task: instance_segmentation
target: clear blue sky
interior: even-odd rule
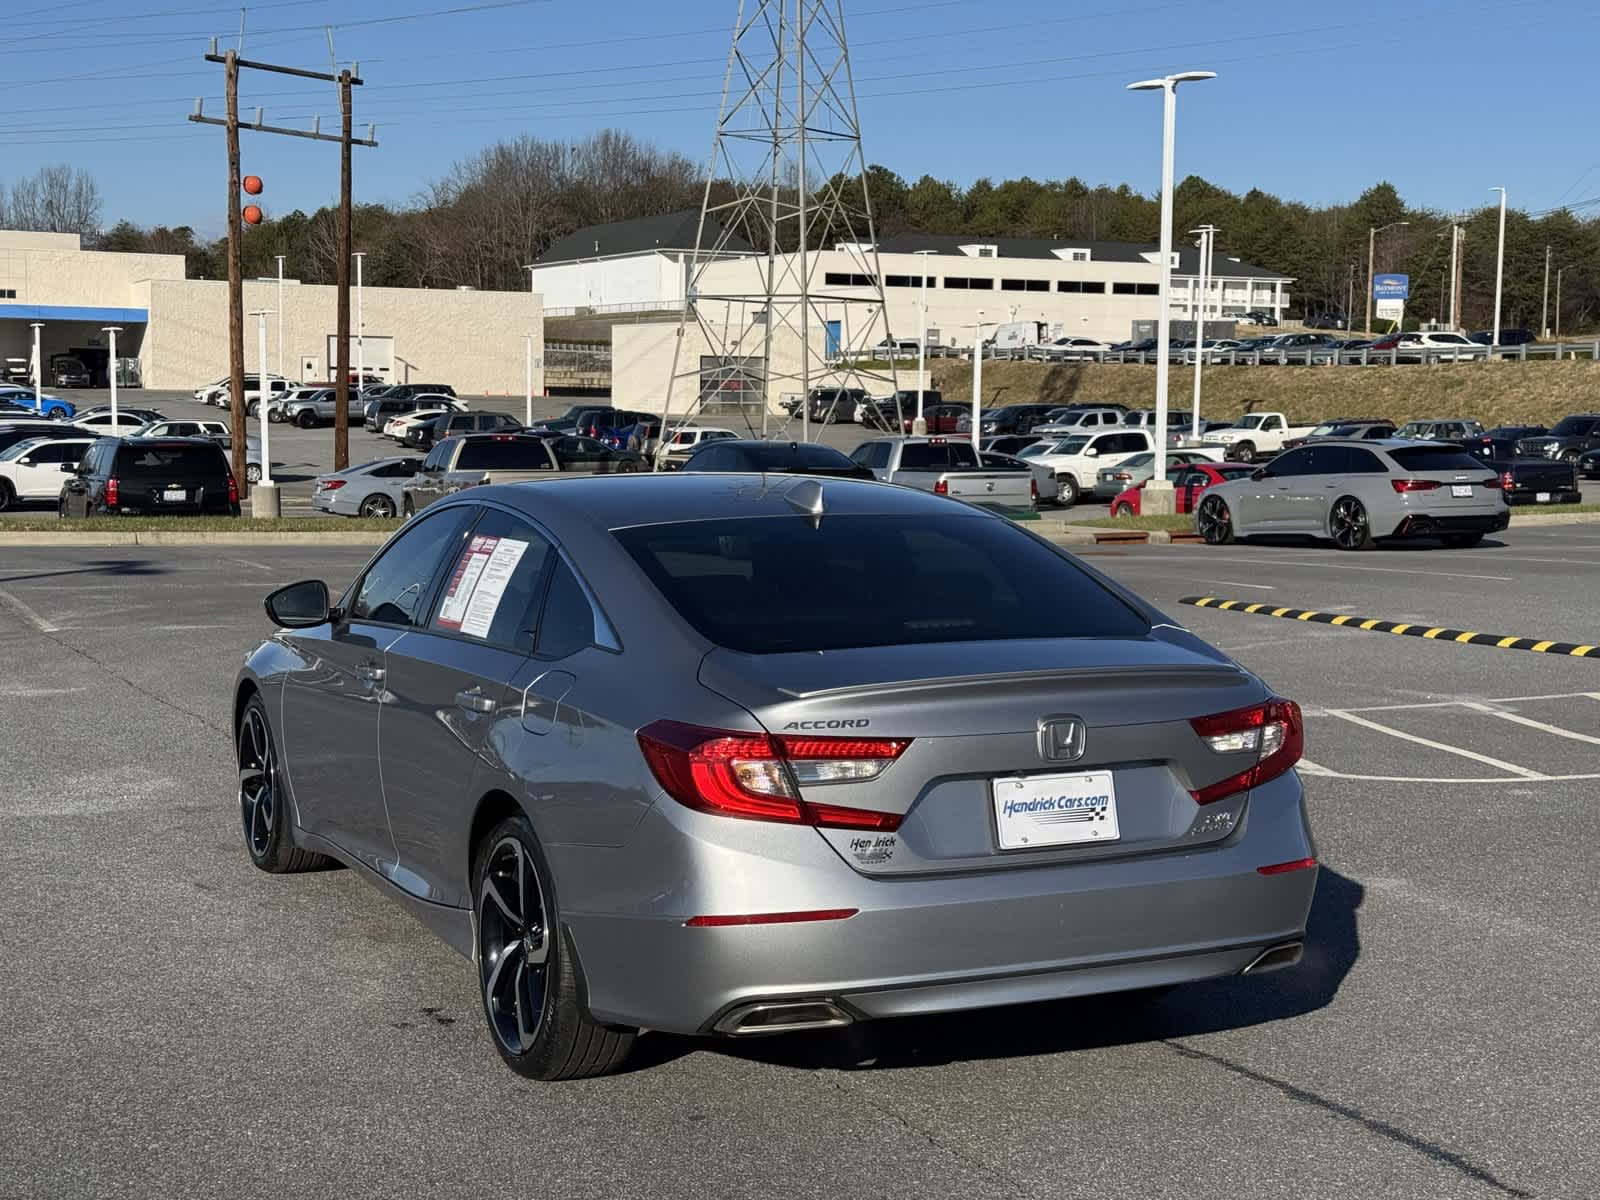
[[[1077,177],[1153,191],[1159,182],[1159,97],[1122,91],[1128,81],[1179,69],[1215,69],[1220,77],[1181,92],[1177,169],[1240,192],[1253,186],[1314,204],[1349,199],[1380,178],[1394,182],[1408,201],[1458,211],[1491,204],[1490,186],[1507,185],[1514,206],[1535,210],[1600,196],[1600,150],[1589,135],[1597,39],[1595,0],[1349,0],[1336,7],[1254,0],[928,0],[844,0],[867,155],[913,180],[925,172],[965,184],[981,176]],[[245,56],[327,70],[329,23],[341,61],[359,60],[367,85],[356,92],[357,121],[377,121],[380,149],[356,151],[357,200],[406,202],[459,158],[504,136],[574,138],[613,125],[703,161],[708,151],[737,0],[266,0],[247,9]],[[208,235],[221,230],[225,171],[221,130],[184,121],[197,95],[220,114],[222,67],[201,61],[210,35],[237,38],[240,7],[195,0],[7,0],[0,59],[7,104],[0,112],[0,182],[64,160],[92,171],[106,196],[104,219],[192,225]],[[268,179],[268,210],[313,209],[337,197],[337,147],[244,134],[245,168]],[[332,86],[247,72],[241,102],[265,105],[268,122],[338,128]]]

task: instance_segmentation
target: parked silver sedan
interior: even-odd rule
[[[473,961],[491,1037],[512,1069],[543,1080],[600,1074],[620,1066],[638,1029],[736,1036],[843,1026],[856,1021],[1148,988],[1289,966],[1300,957],[1317,870],[1296,772],[1304,734],[1299,708],[1140,599],[1014,523],[952,500],[871,482],[681,472],[478,487],[430,505],[389,541],[336,602],[315,579],[277,590],[265,604],[280,630],[251,654],[236,682],[233,714],[244,847],[258,868],[279,873],[344,862]]]
[[[392,518],[401,512],[404,485],[420,471],[423,460],[420,456],[398,456],[371,461],[317,477],[313,483],[312,506],[318,510],[335,515],[371,518]]]
[[[1196,529],[1213,546],[1256,534],[1296,534],[1330,538],[1342,550],[1370,550],[1380,538],[1439,537],[1446,546],[1462,548],[1476,545],[1488,533],[1506,529],[1510,519],[1499,476],[1457,445],[1392,439],[1352,441],[1321,439],[1283,453],[1247,477],[1209,488],[1196,509]]]

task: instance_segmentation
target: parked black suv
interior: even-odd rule
[[[870,398],[863,388],[820,388],[810,391],[808,405],[810,421],[821,423],[843,423],[856,422],[859,408],[870,404]]]
[[[383,399],[403,399],[426,394],[441,394],[447,396],[454,397],[456,393],[451,385],[443,384],[419,384],[407,383],[393,386],[383,393]]]
[[[1600,414],[1591,413],[1566,416],[1546,433],[1520,438],[1516,444],[1516,452],[1521,455],[1559,459],[1576,464],[1585,452],[1600,447]]]
[[[1056,406],[1045,404],[1017,404],[997,408],[983,412],[981,433],[986,436],[1001,434],[1026,434],[1036,425],[1044,423],[1047,416]]]
[[[607,404],[575,404],[558,417],[552,417],[547,421],[534,421],[534,429],[553,429],[559,433],[569,433],[581,437],[597,438],[605,436],[607,430],[622,429],[642,423],[660,422],[661,418],[657,413],[638,412],[630,408],[614,408]]]
[[[407,429],[404,441],[407,446],[427,450],[443,439],[470,433],[502,433],[521,430],[521,422],[507,414],[491,412],[445,413],[431,420],[420,421]]]
[[[81,463],[63,465],[68,474],[57,505],[61,517],[133,515],[203,515],[240,516],[238,489],[221,446],[208,438],[100,438],[88,448]]]
[[[871,401],[859,407],[857,417],[859,423],[866,427],[897,433],[901,432],[905,421],[914,419],[917,409],[917,389],[902,389],[890,397]],[[924,409],[943,403],[942,392],[936,389],[922,390],[922,401]]]

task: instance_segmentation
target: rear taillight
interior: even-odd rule
[[[905,751],[909,739],[773,737],[766,734],[711,729],[670,721],[658,721],[640,730],[636,736],[653,775],[666,792],[685,807],[719,815],[785,823],[891,832],[899,826],[901,814],[819,803],[802,797],[801,787],[870,780],[877,777]]]
[[[1434,490],[1442,486],[1438,481],[1419,479],[1395,479],[1390,481],[1394,491],[1401,494]]]
[[[323,490],[330,491],[337,490],[344,487],[347,481],[342,479],[335,479],[322,482],[320,486]]]
[[[119,503],[119,481],[114,477],[107,479],[105,490],[105,502],[109,505],[115,505]]]
[[[1482,486],[1489,488],[1499,488],[1505,490],[1511,490],[1514,486],[1514,477],[1511,471],[1502,472],[1498,477],[1491,477],[1484,480]]]
[[[227,480],[227,487],[228,503],[235,504],[239,502],[239,492],[236,480],[230,473]]]
[[[1255,764],[1222,780],[1190,792],[1197,804],[1207,804],[1258,786],[1285,773],[1302,757],[1304,745],[1303,718],[1299,706],[1291,700],[1274,699],[1262,704],[1226,713],[1191,720],[1191,726],[1213,752],[1221,754],[1255,753]]]
[[[1113,475],[1113,479],[1127,481],[1132,479],[1131,473],[1125,472],[1120,472]]]
[[[943,479],[936,481],[933,491],[935,495],[948,496],[949,492],[948,480]]]
[[[1039,496],[1037,480],[1030,478],[1030,497],[1032,501],[1037,502]]]

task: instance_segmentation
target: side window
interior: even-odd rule
[[[1273,476],[1292,476],[1310,473],[1310,458],[1309,451],[1305,449],[1299,449],[1280,455],[1270,463],[1270,471]]]
[[[443,470],[453,447],[442,443],[432,448],[424,460],[422,470]]]
[[[552,552],[549,544],[527,523],[502,511],[489,509],[456,554],[430,627],[435,630],[457,633],[526,653],[532,653],[538,624],[538,609],[546,563]]]
[[[1345,470],[1354,473],[1385,473],[1385,468],[1370,451],[1349,446],[1345,451],[1347,458]]]
[[[1208,484],[1210,479],[1204,472],[1196,471],[1189,471],[1182,479],[1180,486],[1205,488]]]
[[[350,611],[351,618],[395,625],[414,625],[423,616],[425,604],[442,561],[454,546],[474,511],[464,506],[422,518],[392,541],[358,584]]]
[[[1309,475],[1343,474],[1348,472],[1348,457],[1344,447],[1336,446],[1313,446],[1306,448],[1306,467],[1299,473]]]
[[[594,613],[588,597],[570,567],[558,557],[554,561],[553,574],[538,625],[536,652],[540,657],[557,659],[564,658],[592,644],[595,637]]]

